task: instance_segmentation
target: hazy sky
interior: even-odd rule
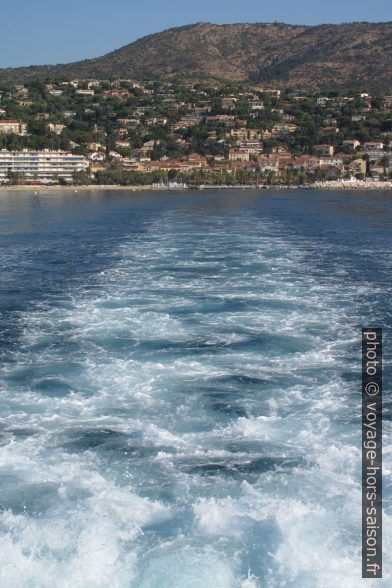
[[[168,28],[202,21],[218,23],[249,22],[271,22],[276,21],[299,24],[339,23],[353,21],[392,21],[392,0],[301,0],[199,0],[191,2],[184,0],[137,0],[111,0],[107,2],[96,0],[34,0],[0,1],[0,19],[1,23],[0,44],[0,67],[53,63],[61,63],[98,56],[129,43],[142,36]]]

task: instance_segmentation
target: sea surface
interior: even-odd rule
[[[392,464],[390,391],[392,220],[392,192],[233,191],[223,192],[135,193],[102,191],[38,193],[0,193],[0,356],[0,588],[349,588],[392,586]],[[361,327],[384,327],[384,580],[361,580]]]

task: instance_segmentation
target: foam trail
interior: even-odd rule
[[[301,588],[360,587],[360,506],[361,496],[359,400],[356,380],[351,376],[358,363],[357,336],[365,316],[373,318],[365,301],[374,299],[375,291],[367,281],[358,282],[334,253],[334,246],[299,234],[287,224],[243,210],[195,214],[184,208],[162,211],[137,238],[130,234],[112,251],[113,264],[71,286],[57,305],[43,302],[18,314],[19,344],[3,364],[1,376],[1,516],[0,585],[6,587],[231,588],[280,587]],[[367,586],[389,586],[391,582],[390,487],[391,453],[386,442],[385,461],[384,580],[366,581]],[[390,421],[385,421],[385,439],[390,439]],[[379,285],[377,295],[386,295],[385,285]]]

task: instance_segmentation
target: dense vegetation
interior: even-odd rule
[[[12,120],[27,124],[27,134],[0,133],[0,149],[66,150],[87,157],[90,163],[90,170],[79,174],[74,180],[79,183],[95,182],[105,184],[158,183],[172,181],[191,183],[237,184],[282,181],[299,183],[347,171],[350,161],[360,158],[366,159],[366,172],[370,174],[374,165],[384,175],[389,173],[392,132],[392,98],[382,94],[352,91],[346,92],[331,90],[324,93],[286,88],[282,91],[255,84],[202,81],[185,82],[177,79],[172,82],[117,80],[65,80],[61,78],[49,78],[21,84],[0,84],[0,121]],[[311,170],[305,163],[298,167],[298,158],[314,156],[322,145],[329,147],[335,156],[347,156],[344,161],[346,167],[337,173],[326,159],[326,170],[321,163]],[[377,152],[364,148],[368,142],[378,142],[383,145]],[[236,161],[235,151],[247,154],[242,161]],[[275,172],[271,173],[269,161],[277,165]],[[346,143],[351,140],[357,140],[355,146]]]

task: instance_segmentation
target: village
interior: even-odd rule
[[[266,85],[219,82],[207,79],[140,82],[126,79],[98,80],[49,80],[0,86],[0,183],[9,185],[36,184],[165,185],[169,183],[188,186],[213,185],[303,185],[323,182],[352,181],[373,183],[389,181],[392,164],[392,95],[371,95],[367,92],[309,91],[270,87]]]

